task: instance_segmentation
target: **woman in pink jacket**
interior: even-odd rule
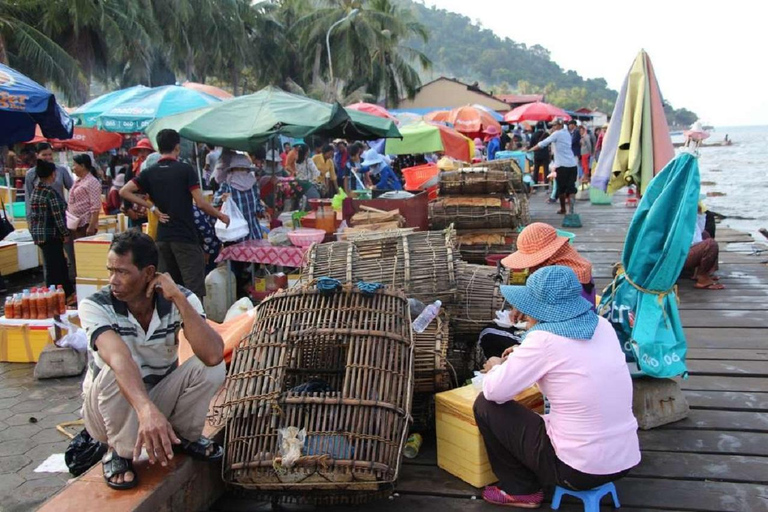
[[[533,273],[524,286],[501,286],[502,295],[515,309],[512,315],[521,316],[528,322],[528,331],[522,344],[506,352],[503,358],[490,358],[486,364],[483,391],[474,404],[476,421],[484,440],[492,469],[499,479],[498,485],[486,487],[482,499],[495,504],[524,508],[537,508],[543,500],[543,488],[558,485],[575,490],[590,489],[625,476],[640,460],[637,423],[632,412],[632,383],[618,339],[611,325],[595,314],[590,303],[581,296],[582,286],[571,268],[556,265],[542,268]],[[542,417],[514,401],[514,397],[536,382],[550,404],[550,413]]]

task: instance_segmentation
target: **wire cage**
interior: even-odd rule
[[[322,504],[359,503],[379,497],[390,490],[399,473],[402,448],[406,440],[411,413],[413,386],[414,349],[408,301],[403,292],[382,288],[373,293],[348,284],[333,291],[321,290],[311,285],[279,291],[259,304],[251,335],[235,350],[227,378],[222,413],[226,421],[223,479],[228,485],[294,501]]]

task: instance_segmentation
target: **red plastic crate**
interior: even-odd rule
[[[439,168],[434,164],[427,164],[403,169],[401,170],[405,181],[405,189],[411,191],[416,190],[420,190],[423,185],[434,178],[439,174]]]

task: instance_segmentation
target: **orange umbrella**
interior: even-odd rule
[[[387,111],[384,107],[374,104],[363,102],[356,102],[358,103],[351,104],[345,107],[347,109],[355,110],[373,115],[379,117],[395,121],[395,117]]]
[[[424,118],[431,121],[446,122],[453,125],[454,129],[466,135],[468,134],[475,136],[479,135],[486,131],[489,127],[495,127],[501,134],[501,125],[488,111],[471,105],[467,105],[462,107],[458,107],[451,110],[444,114],[439,111],[429,114]]]
[[[442,123],[446,123],[450,112],[449,110],[437,110],[439,111],[434,111],[424,115],[423,118],[426,121],[431,122]]]
[[[123,136],[118,133],[107,132],[93,128],[75,127],[72,139],[63,140],[55,139],[45,139],[38,125],[33,139],[27,142],[29,144],[34,144],[47,141],[56,149],[65,149],[82,152],[89,151],[98,154],[120,147],[123,141]]]
[[[183,87],[207,94],[223,100],[230,99],[234,97],[233,95],[222,89],[214,86],[192,82],[184,82],[181,87]]]

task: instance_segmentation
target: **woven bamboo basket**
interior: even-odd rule
[[[451,344],[450,326],[448,314],[442,309],[440,314],[427,328],[423,333],[413,332],[414,350],[414,393],[432,393],[450,389],[453,378],[448,367],[447,358],[448,348]]]
[[[457,234],[457,244],[462,260],[471,263],[486,264],[485,258],[492,254],[510,254],[516,250],[516,242],[518,234],[517,230],[473,230]]]
[[[476,229],[503,229],[512,230],[523,225],[523,219],[521,215],[521,203],[528,200],[523,196],[516,194],[508,198],[504,197],[458,196],[441,197],[435,201],[429,203],[429,214],[430,230],[443,229],[452,224],[457,230]]]
[[[310,285],[278,292],[260,303],[250,337],[235,350],[225,386],[225,396],[222,410],[226,421],[223,479],[228,484],[260,494],[268,493],[282,500],[330,504],[363,502],[391,489],[400,469],[400,455],[407,436],[413,388],[413,347],[408,300],[402,292],[384,288],[369,296],[349,284],[327,295]],[[300,456],[293,466],[285,462],[277,430],[286,427],[305,429],[306,433]]]
[[[495,312],[501,309],[504,305],[504,299],[500,291],[500,285],[508,283],[509,279],[509,271],[503,268],[499,269],[489,266],[460,262],[457,267],[458,286],[458,296],[457,301],[449,306],[451,317],[452,328],[457,341],[465,335],[476,338],[485,326],[495,318]]]
[[[496,194],[507,195],[514,192],[515,172],[504,169],[491,168],[478,166],[465,168],[455,171],[445,171],[440,173],[440,195],[479,195]]]
[[[523,179],[523,170],[515,159],[505,159],[503,160],[498,160],[479,162],[470,166],[470,169],[486,169],[489,171],[501,171],[510,173],[511,177],[511,184],[514,191],[518,193],[524,192]]]
[[[314,245],[307,254],[307,263],[302,272],[302,280],[307,283],[319,277],[332,277],[347,283],[355,283],[359,281],[378,282],[403,290],[408,297],[431,303],[438,299],[447,303],[455,300],[456,286],[455,266],[459,256],[455,246],[455,231],[451,228],[438,232],[392,233],[372,233],[368,235],[358,234],[354,240]]]

